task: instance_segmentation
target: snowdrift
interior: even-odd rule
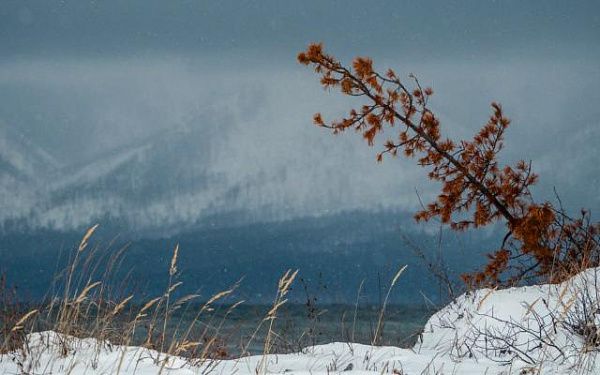
[[[22,350],[0,356],[0,374],[32,373],[73,374],[224,374],[329,374],[333,373],[368,374],[600,374],[600,364],[595,361],[600,345],[600,311],[598,307],[598,284],[600,269],[590,269],[561,284],[532,286],[500,290],[484,289],[462,295],[430,318],[418,343],[411,349],[369,346],[349,343],[334,343],[306,348],[300,353],[280,355],[254,356],[231,360],[198,362],[180,357],[174,357],[145,348],[117,346],[91,339],[79,339],[50,332],[33,333]]]

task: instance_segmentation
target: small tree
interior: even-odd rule
[[[499,249],[488,255],[489,263],[479,272],[462,276],[468,284],[484,284],[513,283],[524,278],[534,277],[553,282],[559,281],[582,268],[600,264],[598,238],[600,224],[591,224],[589,213],[583,210],[579,219],[570,218],[562,208],[557,209],[549,202],[535,203],[529,189],[539,179],[531,170],[531,162],[520,161],[513,166],[500,164],[497,157],[503,146],[503,136],[510,123],[499,104],[492,103],[492,114],[487,122],[471,140],[455,141],[442,137],[439,120],[427,104],[434,92],[430,87],[423,88],[417,78],[410,74],[407,84],[390,68],[384,75],[374,70],[372,59],[363,57],[355,57],[351,68],[343,65],[334,57],[324,52],[322,44],[312,44],[297,56],[299,63],[311,66],[321,77],[321,83],[325,89],[338,88],[345,95],[364,98],[366,102],[359,108],[350,110],[348,116],[328,123],[318,112],[313,118],[315,125],[333,130],[334,135],[351,128],[361,133],[371,147],[384,128],[396,129],[397,136],[384,142],[382,151],[377,154],[377,161],[381,162],[386,154],[396,156],[400,150],[406,157],[417,157],[419,165],[429,168],[430,179],[440,182],[442,189],[436,200],[415,214],[416,221],[427,221],[436,217],[456,231],[482,227],[500,221],[505,223],[507,232]]]

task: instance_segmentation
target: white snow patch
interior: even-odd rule
[[[206,374],[255,374],[259,373],[280,374],[404,374],[599,374],[600,364],[595,361],[599,347],[585,343],[583,337],[572,331],[568,325],[586,316],[589,326],[600,327],[597,284],[599,269],[591,269],[561,284],[524,287],[499,290],[482,289],[469,294],[464,294],[432,316],[427,323],[421,339],[412,349],[381,347],[347,343],[334,343],[306,348],[301,353],[246,357],[238,359],[195,363],[181,357],[171,357],[149,349],[113,345],[92,339],[78,339],[51,332],[39,332],[30,335],[26,350],[0,356],[0,374],[32,373],[73,374]],[[63,347],[69,348],[64,356]]]

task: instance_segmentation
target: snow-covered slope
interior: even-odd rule
[[[0,229],[3,229],[5,223],[17,220],[22,220],[30,216],[40,204],[39,194],[43,187],[42,181],[51,173],[59,167],[59,163],[42,149],[36,146],[17,130],[9,128],[0,121],[0,208]]]
[[[600,374],[600,364],[595,361],[598,350],[597,329],[600,325],[598,318],[598,291],[597,284],[600,269],[591,269],[561,284],[535,286],[497,290],[484,289],[463,295],[434,315],[427,323],[421,339],[412,349],[377,347],[347,343],[334,343],[307,348],[300,353],[280,355],[254,356],[231,360],[194,363],[180,357],[168,357],[155,351],[134,347],[115,346],[90,339],[83,340],[65,337],[52,332],[33,333],[29,336],[28,351],[3,355],[0,365],[0,373],[141,374],[255,374],[259,373],[284,374],[329,374],[341,372],[352,374]],[[60,352],[65,346],[69,348],[67,355],[61,356]]]

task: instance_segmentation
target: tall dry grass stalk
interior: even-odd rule
[[[397,272],[392,280],[387,292],[386,296],[381,307],[378,320],[371,345],[378,345],[383,326],[385,311],[388,301],[391,292],[397,282],[399,278],[407,267],[407,264],[401,268]]]
[[[280,279],[278,283],[278,288],[275,300],[271,308],[261,323],[265,321],[269,323],[264,345],[263,355],[257,369],[257,374],[265,374],[267,371],[267,355],[271,353],[273,342],[273,336],[274,334],[273,327],[278,311],[287,301],[286,296],[290,289],[293,282],[297,275],[299,270],[293,271],[289,268],[284,275]]]
[[[358,309],[360,300],[360,297],[365,280],[366,279],[363,279],[360,284],[357,293],[356,302],[355,302],[353,318],[352,329],[351,338],[351,342],[355,342],[355,338],[356,322],[358,313]]]

